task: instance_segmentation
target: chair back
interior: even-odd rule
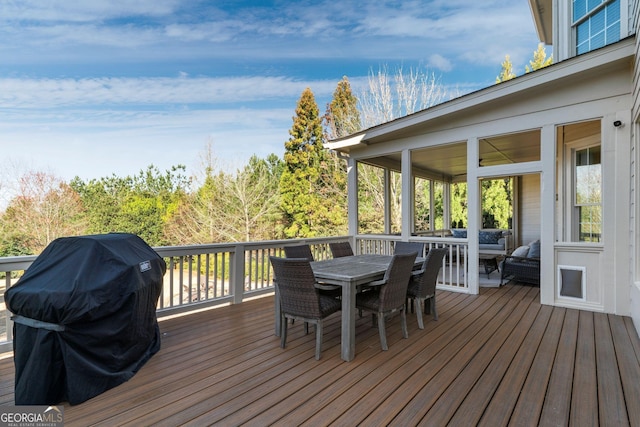
[[[394,248],[394,254],[407,254],[416,252],[418,257],[422,257],[424,253],[424,244],[420,242],[412,242],[396,241]]]
[[[384,312],[398,308],[404,305],[406,300],[407,290],[408,285],[417,255],[418,253],[414,252],[409,254],[397,254],[393,256],[384,278],[387,282],[380,287],[379,295],[380,307],[380,311]]]
[[[285,256],[288,258],[304,258],[313,263],[314,258],[309,245],[305,244],[303,245],[287,246],[284,247]]]
[[[320,304],[320,300],[318,291],[315,287],[315,278],[309,260],[302,258],[283,258],[271,256],[270,261],[273,268],[277,287],[280,298],[281,312],[307,318],[319,319],[322,318]]]
[[[350,243],[345,241],[346,242],[338,242],[328,243],[333,257],[335,258],[349,256],[353,256],[354,254],[352,249]]]
[[[418,286],[417,297],[426,298],[435,294],[436,288],[436,283],[438,275],[442,266],[442,261],[448,250],[445,248],[431,248],[428,252],[425,260],[423,264],[423,273],[418,280]]]

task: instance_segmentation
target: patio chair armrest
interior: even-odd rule
[[[505,257],[505,262],[510,261],[518,262],[523,263],[539,264],[540,263],[540,259],[539,258],[535,258],[523,257],[509,255]]]
[[[418,270],[413,270],[411,273],[412,278],[416,278],[424,274],[425,273],[425,269],[422,269]]]

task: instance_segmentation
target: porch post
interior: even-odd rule
[[[402,180],[401,184],[402,198],[402,208],[401,206],[402,215],[401,234],[402,240],[408,240],[413,230],[413,194],[411,158],[411,152],[407,149],[403,149],[401,156],[401,174]]]
[[[541,232],[540,240],[541,244],[540,281],[540,300],[542,304],[553,305],[555,300],[555,269],[556,271],[554,244],[555,239],[554,232],[556,205],[556,136],[555,125],[546,125],[541,130],[541,161],[542,167],[540,197]]]
[[[347,160],[347,185],[348,193],[347,197],[348,227],[348,232],[350,236],[355,236],[359,233],[358,226],[358,174],[357,161],[350,157]],[[356,248],[355,241],[351,241],[352,247]]]
[[[467,181],[468,211],[467,225],[468,253],[468,274],[469,293],[474,294],[479,294],[479,263],[478,259],[479,253],[479,237],[478,235],[481,206],[478,175],[479,143],[477,137],[468,138],[467,145]]]
[[[390,235],[392,230],[391,223],[391,191],[390,187],[391,183],[390,175],[390,171],[388,168],[384,168],[384,234]]]

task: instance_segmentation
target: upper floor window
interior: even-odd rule
[[[621,22],[620,9],[620,0],[573,0],[572,18],[576,36],[576,54],[581,54],[604,46],[620,40],[620,26]]]

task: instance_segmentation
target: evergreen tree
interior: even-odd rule
[[[361,130],[360,114],[357,105],[358,99],[352,92],[348,78],[344,76],[337,86],[333,94],[333,99],[327,106],[327,110],[324,118],[327,130],[327,138],[331,140],[352,134]]]
[[[513,71],[513,66],[509,55],[505,55],[505,61],[501,63],[502,68],[500,73],[496,79],[496,83],[499,83],[515,78],[516,76]]]
[[[312,91],[307,87],[302,94],[297,105],[289,140],[285,142],[285,167],[280,180],[280,202],[284,217],[283,232],[286,237],[307,237],[340,234],[346,227],[346,178],[343,165],[338,161],[337,157],[324,149],[324,137],[321,117]]]
[[[546,52],[543,43],[539,43],[538,48],[534,51],[533,55],[533,59],[528,63],[531,65],[526,66],[526,73],[527,73],[543,68],[552,64],[553,58],[551,55],[548,59],[546,56]]]

